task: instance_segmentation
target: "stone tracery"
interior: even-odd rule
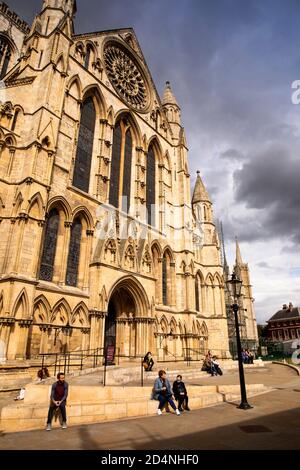
[[[114,44],[110,44],[105,48],[104,55],[105,64],[108,76],[114,88],[124,101],[132,107],[140,111],[144,111],[148,107],[149,96],[145,80],[139,66],[124,49]]]

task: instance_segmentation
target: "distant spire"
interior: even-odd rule
[[[241,266],[243,263],[241,255],[241,253],[239,245],[238,239],[236,236],[236,264],[237,266]]]
[[[196,181],[193,195],[192,200],[192,204],[195,204],[199,202],[207,202],[211,203],[211,201],[208,193],[205,187],[200,175],[200,171],[197,171],[197,177]]]
[[[225,247],[225,240],[224,238],[223,225],[221,220],[220,225],[221,244],[222,249],[221,253],[222,253],[223,260],[223,265],[224,271],[227,277],[229,277],[229,266],[227,262]]]
[[[168,105],[174,105],[180,108],[176,100],[172,91],[171,86],[169,81],[166,82],[166,87],[165,89],[163,98],[162,103],[163,106]]]

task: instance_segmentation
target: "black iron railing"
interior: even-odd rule
[[[76,351],[72,351],[63,353],[53,353],[41,354],[38,356],[41,361],[41,370],[48,369],[53,370],[53,374],[55,377],[58,372],[62,372],[65,374],[69,373],[71,369],[77,369],[82,370],[86,367],[95,368],[103,364],[104,352],[103,348],[99,348],[95,349],[92,349]]]

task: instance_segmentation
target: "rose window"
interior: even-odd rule
[[[114,88],[123,100],[132,107],[141,112],[147,108],[149,103],[146,82],[138,65],[125,50],[116,45],[108,45],[104,52],[104,58],[108,76]]]

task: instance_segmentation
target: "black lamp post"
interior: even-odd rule
[[[254,408],[248,404],[246,390],[242,357],[241,341],[240,336],[238,315],[239,307],[238,303],[238,299],[241,295],[242,280],[237,279],[235,273],[233,273],[231,279],[227,281],[229,291],[232,295],[234,300],[233,306],[232,304],[231,307],[234,313],[235,318],[235,322],[236,336],[238,357],[239,369],[239,373],[241,396],[241,402],[238,408],[246,410]]]

